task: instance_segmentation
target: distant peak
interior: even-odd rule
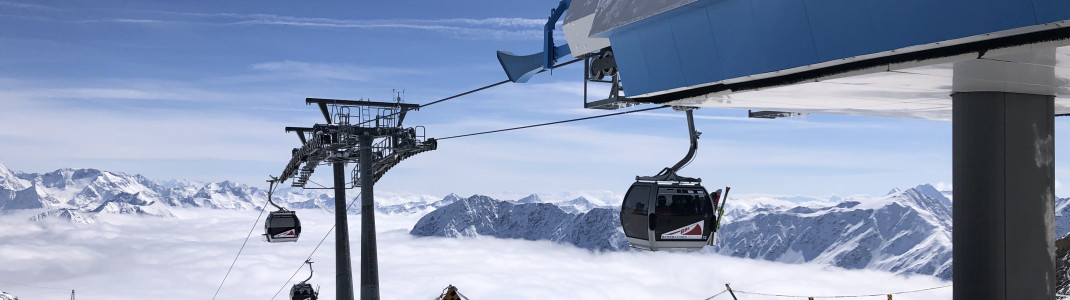
[[[492,200],[494,199],[488,196],[478,194],[474,194],[468,198],[466,199],[469,200],[481,200],[488,199]]]
[[[890,195],[900,193],[902,193],[902,190],[896,187],[889,191],[886,195]]]
[[[951,204],[950,200],[945,195],[930,184],[921,184],[909,190],[923,196],[941,201],[947,204]]]
[[[857,206],[862,203],[855,201],[845,201],[836,205],[836,207],[841,208],[851,208]]]
[[[0,188],[5,188],[13,190],[18,190],[22,189],[26,187],[24,182],[17,177],[13,172],[8,169],[4,165],[0,164]]]
[[[912,189],[920,191],[927,191],[939,193],[939,192],[935,187],[930,184],[926,183],[927,184],[922,184],[917,186],[913,188]]]
[[[431,203],[431,206],[437,208],[441,207],[464,200],[462,197],[454,193],[450,193],[438,201]]]
[[[95,169],[78,169],[80,170],[75,170],[71,176],[71,180],[79,180],[85,178],[96,177],[102,175],[102,171]]]
[[[540,197],[536,194],[531,194],[518,200],[516,201],[519,203],[541,203],[543,202]]]
[[[576,198],[568,201],[566,202],[571,203],[590,203],[590,200],[584,197],[585,196],[580,196]]]
[[[230,189],[239,187],[235,184],[235,183],[228,180],[226,180],[219,182],[211,183],[205,186],[207,188],[212,190],[219,189]]]
[[[207,185],[206,183],[193,181],[183,178],[185,179],[174,179],[162,181],[157,182],[165,186],[174,188],[175,187],[189,187],[198,188],[203,187]]]

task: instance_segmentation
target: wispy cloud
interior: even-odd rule
[[[0,97],[8,98],[13,96],[17,97],[19,96],[29,99],[107,99],[130,100],[187,100],[187,97],[169,93],[129,88],[49,88],[45,89],[40,89],[23,91],[19,93],[8,93],[0,92]]]
[[[102,21],[102,22],[125,23],[141,23],[145,24],[152,23],[166,23],[167,21],[160,20],[146,19],[133,19],[117,18],[115,19],[107,19]]]
[[[255,14],[249,15],[234,14],[227,16],[235,20],[220,25],[264,25],[339,28],[366,29],[391,29],[431,31],[449,34],[459,38],[472,39],[517,40],[534,40],[541,39],[542,32],[540,23],[545,21],[534,19],[508,18],[469,19],[391,19],[363,20],[297,17],[265,14]]]
[[[183,82],[145,79],[101,79],[90,82],[64,83],[53,83],[42,81],[7,79],[0,78],[0,99],[7,101],[73,100],[159,100],[182,101],[207,101],[232,99],[233,95],[206,89]]]
[[[10,7],[17,8],[26,9],[49,10],[60,10],[53,7],[42,5],[37,4],[17,3],[5,1],[0,1],[0,6]]]
[[[0,105],[4,110],[0,137],[23,142],[4,143],[0,150],[9,154],[21,153],[20,159],[27,161],[38,161],[58,158],[80,160],[166,160],[170,159],[274,161],[285,156],[287,147],[292,145],[291,139],[280,130],[288,124],[275,121],[258,119],[229,113],[204,111],[193,114],[181,110],[163,111],[100,111],[85,109],[64,109],[58,106],[49,116],[50,121],[45,122],[33,113],[47,107],[12,103]],[[21,129],[30,124],[34,124],[32,131]]]
[[[281,129],[289,125],[287,116],[264,117],[271,112],[254,111],[248,109],[263,106],[269,107],[276,96],[272,92],[240,91],[194,87],[182,82],[141,80],[81,82],[77,85],[58,83],[61,87],[35,81],[0,79],[0,138],[10,142],[0,144],[0,158],[35,170],[39,167],[56,167],[59,162],[77,160],[84,166],[87,162],[104,160],[134,162],[151,165],[170,160],[217,161],[276,161],[288,158],[288,150],[296,142],[292,135],[285,135]]]
[[[123,10],[115,17],[71,19],[60,19],[49,16],[32,16],[13,14],[0,14],[5,17],[69,23],[110,23],[136,25],[165,24],[215,26],[278,26],[366,30],[408,30],[432,32],[455,38],[469,40],[541,40],[546,19],[514,18],[498,17],[477,19],[471,18],[414,19],[410,18],[384,19],[348,19],[313,17],[305,17],[271,14],[215,13],[184,12],[147,10]],[[0,1],[0,7],[8,7],[45,10],[60,10],[46,6],[7,2]]]
[[[409,69],[374,67],[364,67],[345,64],[335,64],[315,63],[285,60],[281,61],[258,63],[251,66],[253,70],[269,72],[278,75],[290,78],[299,78],[310,79],[308,78],[354,81],[367,81],[376,78],[381,78],[385,76],[396,76],[394,75],[416,74],[417,72]]]
[[[307,17],[298,17],[269,14],[198,14],[202,16],[209,16],[224,17],[242,20],[234,24],[266,24],[334,27],[345,27],[366,28],[389,27],[428,29],[454,28],[464,26],[479,26],[517,28],[541,28],[546,20],[519,18],[486,18],[482,19],[460,18],[434,19],[342,19]]]
[[[329,28],[375,30],[415,30],[436,32],[463,39],[518,40],[537,40],[542,38],[542,30],[545,20],[522,18],[485,18],[481,19],[463,18],[428,19],[343,19],[312,17],[303,17],[269,14],[209,13],[158,11],[141,11],[138,15],[160,15],[157,19],[143,17],[135,18],[112,18],[97,20],[89,20],[89,22],[133,23],[178,23],[223,26],[286,26],[316,28]]]

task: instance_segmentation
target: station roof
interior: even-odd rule
[[[1070,114],[1070,2],[1051,0],[836,1],[662,0],[575,0],[562,28],[575,55],[584,55],[611,45],[625,92],[635,101],[690,106],[947,120],[951,117],[951,93],[966,91],[1003,91],[1056,96],[1056,114]]]
[[[708,95],[671,102],[673,104],[705,107],[784,111],[794,112],[940,120],[951,120],[954,61],[937,64],[816,81],[753,91]],[[1048,66],[1054,68],[1054,81],[1049,85],[1031,87],[1053,93],[1055,97],[1055,114],[1070,114],[1070,46],[1056,48],[1054,61],[1029,63],[1005,61],[994,58],[987,61],[998,64],[1011,64],[1011,68],[1034,66]],[[1026,80],[1014,74],[978,74],[971,80],[981,84],[1013,85]]]

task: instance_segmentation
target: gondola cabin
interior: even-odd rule
[[[620,213],[621,224],[628,240],[632,247],[652,251],[671,249],[699,250],[712,241],[717,219],[714,200],[704,187],[697,182],[665,182],[640,180],[635,182],[626,193]]]
[[[270,212],[265,222],[265,232],[264,236],[267,241],[272,243],[279,242],[296,242],[300,236],[301,230],[300,222],[294,211],[285,210]]]
[[[311,284],[306,283],[302,282],[303,283],[294,284],[290,292],[290,300],[317,300],[318,294],[313,288]]]

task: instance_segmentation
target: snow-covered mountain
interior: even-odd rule
[[[54,208],[62,205],[58,200],[48,194],[46,190],[35,183],[31,183],[29,187],[19,190],[0,190],[0,209],[27,209]]]
[[[925,274],[951,279],[951,200],[928,184],[906,190],[894,189],[884,197],[811,198],[730,200],[724,223],[718,235],[719,246],[703,250],[733,256],[793,263],[819,263],[853,269],[864,268],[907,274]],[[232,182],[202,183],[183,181],[158,181],[135,175],[91,169],[63,169],[41,174],[12,171],[0,164],[0,211],[29,210],[37,214],[32,221],[58,220],[80,223],[96,223],[98,214],[131,214],[171,218],[174,208],[225,209],[258,209],[266,204],[267,190]],[[451,194],[441,198],[419,195],[377,198],[375,211],[386,214],[425,214],[411,231],[412,235],[453,237],[480,236],[554,241],[600,251],[621,251],[629,249],[619,224],[618,208],[601,206],[604,202],[581,197],[549,204],[534,194],[512,201],[502,201],[478,195],[465,198]],[[282,187],[272,197],[277,203],[292,209],[334,209],[333,193]],[[1070,198],[1056,200],[1056,231],[1059,236],[1070,234]],[[349,212],[360,213],[360,205],[353,205]]]
[[[950,201],[930,185],[922,185],[904,191],[896,189],[886,196],[861,202],[849,201],[827,206],[803,206],[760,209],[742,214],[723,226],[718,233],[718,245],[714,251],[727,255],[793,263],[812,262],[852,269],[873,269],[901,273],[912,273],[932,275],[945,279],[951,279],[951,212]]]
[[[169,192],[141,176],[102,171],[94,169],[63,169],[43,174],[12,172],[0,164],[0,177],[15,176],[17,184],[0,184],[0,210],[33,209],[48,209],[52,211],[41,214],[39,219],[49,216],[71,216],[70,212],[136,214],[168,217],[173,215],[168,209],[169,201],[163,194]],[[15,196],[6,198],[2,197],[3,193]]]
[[[374,202],[375,208],[377,213],[382,213],[396,215],[404,214],[425,213],[431,210],[443,207],[453,203],[462,197],[452,193],[439,200],[427,199],[423,198],[405,202],[389,204],[383,204],[380,202]],[[359,205],[355,205],[350,211],[357,214],[362,212]]]
[[[848,200],[836,203],[815,201],[804,205],[747,205],[747,209],[737,209],[732,219],[726,221],[718,235],[719,246],[705,251],[733,256],[793,263],[813,262],[853,269],[867,268],[899,273],[932,275],[947,279],[951,278],[951,202],[931,185],[921,185],[907,190],[894,189],[887,196],[861,201]],[[477,195],[456,202],[427,214],[412,228],[411,235],[444,237],[485,236],[562,242],[593,250],[628,250],[628,245],[620,227],[617,209],[595,208],[585,213],[568,212],[558,206],[531,200],[503,201]]]
[[[13,191],[23,190],[29,186],[30,182],[21,179],[15,174],[4,166],[5,165],[0,164],[0,190]]]
[[[419,220],[410,233],[417,236],[434,236],[457,237],[487,236],[533,240],[547,240],[571,244],[583,248],[595,250],[622,250],[628,247],[620,228],[616,210],[601,208],[595,208],[583,213],[570,213],[553,204],[533,201],[518,201],[514,202],[497,200],[486,196],[475,195],[465,199],[461,199],[427,214]]]
[[[257,209],[266,203],[267,190],[226,181],[206,184],[186,181],[154,181],[142,176],[94,169],[62,169],[42,174],[13,172],[0,163],[0,211],[9,210],[38,209],[47,210],[32,219],[39,220],[59,218],[81,223],[92,222],[94,214],[131,214],[164,217],[172,217],[171,207],[199,207],[215,209]],[[274,200],[284,204],[293,203],[298,204],[317,199],[331,200],[325,194],[303,193],[298,190],[280,189]],[[330,209],[333,201],[323,201],[310,204],[306,203],[300,208],[315,208]]]
[[[1056,230],[1055,235],[1057,237],[1063,237],[1070,234],[1070,198],[1057,198],[1055,202],[1055,212],[1056,216],[1055,223]]]
[[[2,291],[0,291],[0,300],[19,300],[19,298],[18,297]]]
[[[601,207],[602,208],[613,208],[610,206],[602,206],[595,203],[583,196],[568,200],[556,202],[552,202],[544,201],[541,197],[536,194],[531,194],[529,195],[514,201],[509,201],[518,204],[524,204],[547,203],[554,204],[567,213],[576,214],[588,212],[592,209]]]
[[[97,219],[94,215],[85,213],[72,209],[57,209],[38,214],[31,218],[32,221],[57,220],[65,221],[73,223],[86,224],[96,223]]]
[[[1067,235],[1055,241],[1056,249],[1056,273],[1057,293],[1064,295],[1070,293],[1070,235]]]
[[[531,194],[515,201],[516,203],[523,204],[540,203],[544,203],[544,202],[541,198],[541,197],[536,194]]]
[[[596,208],[600,207],[605,208],[612,208],[610,207],[604,207],[597,205],[586,198],[581,196],[575,199],[554,203],[556,205],[566,212],[574,214],[584,213]]]
[[[201,183],[182,180],[155,181],[142,176],[94,169],[62,169],[42,174],[14,172],[0,164],[0,211],[11,210],[43,210],[31,220],[57,219],[80,223],[95,222],[95,214],[127,214],[163,217],[173,217],[172,208],[235,209],[258,209],[267,204],[267,190],[229,181],[213,183]],[[377,198],[375,205],[378,212],[388,214],[404,214],[421,213],[450,204],[461,197],[452,194],[440,199],[428,196],[392,195]],[[334,211],[333,191],[279,187],[272,196],[275,202],[290,209],[320,209]],[[350,213],[360,213],[359,196],[349,201],[359,202],[351,207]]]

